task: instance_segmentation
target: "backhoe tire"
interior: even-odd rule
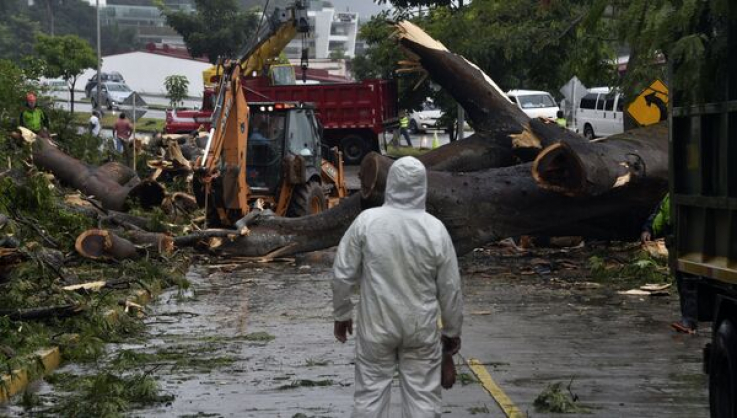
[[[296,187],[294,190],[290,205],[287,214],[290,217],[298,217],[316,214],[321,212],[327,209],[327,204],[321,184],[316,181],[311,181],[307,183]]]
[[[343,153],[344,163],[351,165],[358,165],[369,150],[365,140],[360,135],[348,135],[341,140],[340,144],[340,148]]]
[[[725,319],[719,325],[712,338],[709,369],[709,391],[711,418],[737,418],[737,332],[732,319]]]

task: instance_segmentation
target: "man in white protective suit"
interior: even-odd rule
[[[341,240],[334,264],[333,296],[335,321],[334,332],[336,339],[343,343],[353,330],[351,296],[356,285],[360,286],[360,299],[358,305],[355,372],[354,418],[389,417],[390,391],[394,373],[398,369],[402,399],[402,418],[441,417],[441,333],[444,353],[452,355],[460,348],[463,303],[456,254],[448,232],[439,220],[425,211],[427,185],[426,170],[420,161],[412,157],[405,157],[395,161],[388,172],[384,206],[363,211],[355,220]],[[438,317],[442,318],[442,331],[439,330]]]

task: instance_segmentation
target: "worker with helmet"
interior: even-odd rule
[[[36,133],[40,132],[44,128],[49,130],[49,120],[43,109],[37,107],[37,100],[36,96],[33,92],[29,92],[26,97],[26,107],[21,112],[19,119],[19,125],[28,129]]]

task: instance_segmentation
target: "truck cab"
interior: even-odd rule
[[[256,195],[274,195],[281,183],[283,159],[287,156],[299,156],[304,163],[306,180],[312,179],[318,181],[322,157],[319,127],[314,115],[314,109],[305,104],[264,102],[264,103],[250,103],[251,114],[249,126],[247,153],[247,174],[249,186],[255,197],[264,197]]]

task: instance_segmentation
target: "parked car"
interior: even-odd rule
[[[115,108],[119,108],[120,104],[134,92],[125,83],[113,82],[103,82],[100,97],[100,103],[97,103],[97,87],[93,87],[90,93],[93,108],[97,108],[100,105],[104,105],[110,110]]]
[[[62,101],[66,102],[69,101],[69,93],[68,86],[65,80],[61,79],[41,79],[38,85],[38,91],[41,96],[48,98],[53,101]]]
[[[624,132],[624,124],[623,111],[625,102],[625,98],[618,92],[606,87],[588,89],[588,94],[581,98],[575,112],[575,123],[576,131],[583,134],[587,138],[591,140],[598,137],[602,137]]]
[[[557,113],[560,109],[552,95],[546,91],[524,90],[511,90],[506,93],[509,99],[522,110],[525,114],[531,118],[536,118],[540,117],[552,119],[556,119]]]
[[[40,86],[48,91],[68,91],[68,86],[66,81],[62,79],[42,79],[40,82]]]
[[[103,82],[108,82],[125,83],[123,76],[118,72],[111,72],[107,73],[101,73],[100,77]],[[85,96],[89,98],[91,94],[92,89],[97,85],[97,74],[94,74],[87,82],[85,86]]]
[[[441,109],[437,108],[432,99],[428,99],[423,104],[421,110],[412,112],[410,114],[410,132],[414,134],[424,132],[430,129],[442,129],[438,125],[438,120],[442,115]]]

